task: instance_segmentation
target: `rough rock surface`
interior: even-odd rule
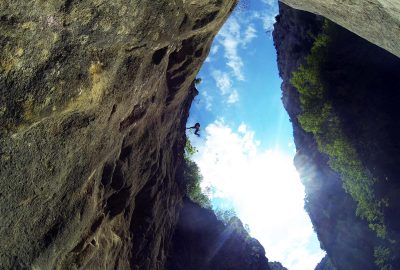
[[[353,199],[343,190],[341,177],[329,167],[327,157],[319,152],[313,135],[304,131],[296,118],[301,112],[298,92],[290,83],[291,74],[298,68],[310,51],[313,41],[321,26],[321,18],[309,13],[293,9],[281,3],[274,34],[274,40],[278,55],[278,65],[283,82],[282,87],[283,95],[282,99],[292,121],[297,152],[294,160],[306,190],[306,207],[323,249],[327,251],[328,256],[334,266],[340,270],[376,269],[374,254],[374,248],[382,242],[368,227],[367,222],[356,216],[356,205]],[[398,140],[400,129],[397,119],[400,114],[396,103],[399,99],[397,74],[400,69],[400,61],[397,57],[338,26],[341,38],[336,45],[330,63],[325,83],[330,85],[331,92],[330,97],[344,125],[345,132],[351,139],[369,170],[376,175],[383,174],[387,176],[386,186],[376,191],[380,194],[398,194],[390,197],[390,206],[385,213],[385,219],[388,223],[388,229],[398,235],[399,230],[398,219],[399,206],[398,199],[399,184],[397,180],[399,175],[398,163],[400,152]]]
[[[0,269],[162,269],[182,196],[175,172],[183,151],[185,125],[191,101],[196,92],[193,81],[208,52],[213,38],[235,4],[235,0],[173,1],[169,0],[147,1],[61,0],[39,1],[0,1],[0,174]]]
[[[203,208],[185,198],[184,203],[172,241],[171,252],[167,264],[167,270],[270,270],[264,249],[256,239],[250,237],[248,233],[243,226],[239,219],[233,217],[227,226],[219,221],[213,211]]]
[[[280,0],[283,2],[295,8],[321,15],[331,20],[357,34],[375,44],[383,48],[400,57],[400,0]]]
[[[335,270],[335,268],[332,264],[329,258],[327,257],[329,256],[325,256],[321,261],[321,262],[317,264],[316,268],[313,270]]]
[[[281,264],[282,263],[276,262],[269,262],[269,266],[271,269],[272,270],[289,270]]]

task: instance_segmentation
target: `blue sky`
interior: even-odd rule
[[[250,2],[245,12],[241,9],[232,15],[214,42],[209,56],[198,77],[202,78],[202,83],[198,86],[200,93],[196,99],[191,112],[191,119],[200,121],[204,126],[212,122],[217,118],[223,116],[230,126],[238,126],[243,122],[256,133],[256,139],[260,139],[262,148],[278,144],[282,147],[287,145],[289,141],[293,141],[291,134],[292,130],[287,115],[282,106],[280,88],[281,80],[278,75],[278,70],[276,64],[276,53],[271,36],[272,26],[277,9],[276,4],[268,5],[264,0]],[[285,151],[292,151],[293,149],[284,148]]]
[[[215,191],[210,195],[215,208],[233,207],[241,220],[250,227],[251,235],[259,240],[266,250],[266,254],[270,261],[279,261],[290,270],[312,270],[325,254],[320,248],[308,216],[303,208],[304,190],[292,161],[296,150],[293,143],[292,128],[281,101],[280,80],[276,63],[276,54],[271,35],[274,19],[278,9],[275,0],[243,0],[241,5],[228,20],[215,39],[209,55],[198,76],[202,81],[198,87],[199,93],[192,106],[188,125],[192,125],[198,121],[201,125],[200,139],[188,131],[189,138],[199,151],[194,157],[203,175],[203,189],[212,186]]]

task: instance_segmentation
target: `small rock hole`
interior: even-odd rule
[[[108,185],[111,181],[112,176],[114,172],[114,164],[108,163],[107,162],[104,166],[101,182],[103,185],[104,186]]]
[[[125,183],[125,179],[122,168],[123,164],[120,160],[117,164],[115,169],[114,172],[110,186],[115,190],[119,190],[123,187]]]
[[[166,47],[164,48],[162,48],[156,51],[155,52],[153,55],[152,60],[153,64],[158,65],[160,64],[166,53],[168,48]]]
[[[204,50],[200,49],[196,51],[194,55],[197,59],[198,58],[202,56],[203,51]]]

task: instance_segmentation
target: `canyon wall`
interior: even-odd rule
[[[399,40],[400,34],[400,0],[309,0],[280,0],[294,8],[311,12],[315,14],[321,15],[331,20],[375,44],[383,48],[400,57],[400,44]]]
[[[0,1],[0,174],[0,269],[164,269],[171,241],[184,195],[184,179],[177,173],[183,154],[185,126],[192,99],[197,93],[193,81],[209,50],[213,38],[234,7],[236,0],[136,1],[75,0],[15,1]],[[292,119],[297,149],[296,163],[306,187],[310,216],[323,246],[333,264],[340,269],[376,269],[374,262],[374,248],[379,241],[366,222],[355,215],[356,203],[344,190],[339,175],[327,166],[327,157],[319,152],[313,136],[298,126],[297,115],[301,112],[297,92],[289,83],[291,74],[303,61],[312,46],[313,38],[321,28],[323,19],[281,6],[281,13],[274,36],[278,51],[279,68],[283,79],[283,101]],[[366,5],[358,1],[331,1],[329,6],[320,1],[284,0],[293,5],[322,14],[399,56],[399,35],[398,8],[395,1],[373,0]],[[398,151],[391,148],[393,140],[398,138],[398,126],[389,120],[382,125],[375,121],[364,130],[357,128],[365,142],[371,142],[372,134],[380,140],[369,151],[362,145],[356,145],[359,150],[367,152],[365,161],[372,173],[396,180]],[[369,59],[368,54],[377,55],[364,65],[380,67],[376,74],[398,72],[397,62],[385,68],[382,63],[392,59],[381,51],[365,45],[352,35],[349,40],[356,41],[349,51],[340,50],[338,56],[361,52],[354,58],[348,58],[345,63]],[[392,119],[398,115],[394,103],[399,98],[393,94],[398,87],[394,83],[386,89],[378,88],[379,84],[372,84],[380,94],[378,108],[371,101],[366,109],[358,111],[370,118],[377,110],[383,112],[378,119]],[[383,187],[379,192],[388,196],[392,204],[385,212],[390,232],[398,233],[398,184],[389,184],[393,192]],[[254,254],[247,254],[248,250],[237,250],[256,269],[268,269],[262,248],[258,244]],[[376,100],[371,87],[359,101]],[[342,118],[351,121],[360,116],[343,110]],[[387,136],[379,132],[372,132],[375,123],[382,130],[396,131]],[[389,164],[381,157],[387,154],[394,162]],[[336,105],[345,107],[355,99]],[[234,263],[229,258],[219,263]],[[174,247],[179,247],[180,241],[173,241]],[[230,238],[231,244],[241,240]]]
[[[185,126],[191,102],[196,93],[193,81],[209,50],[213,38],[235,5],[235,0],[181,1],[112,1],[94,0],[9,1],[0,1],[0,92],[0,260],[2,269],[163,269],[170,240],[180,207],[183,192],[175,173],[183,154]]]
[[[273,38],[277,49],[280,75],[283,79],[282,89],[283,95],[282,99],[292,121],[297,152],[295,158],[295,163],[306,190],[305,207],[309,214],[323,249],[327,251],[330,262],[339,270],[362,269],[399,269],[399,250],[397,246],[400,228],[398,221],[399,203],[398,163],[400,151],[398,139],[400,127],[397,119],[400,114],[397,104],[400,86],[397,75],[400,70],[400,59],[339,26],[313,14],[293,9],[281,3]],[[329,105],[330,117],[325,124],[318,126],[319,121],[325,117],[324,113],[318,114],[316,119],[304,118],[306,100],[313,92],[305,93],[303,88],[301,93],[293,85],[293,73],[302,70],[300,66],[306,67],[308,73],[302,72],[305,88],[309,87],[316,79],[320,83],[311,91],[324,90],[321,95],[314,99],[310,109],[315,110],[321,106],[321,100]],[[345,163],[361,164],[362,171],[351,168],[344,173],[343,168],[331,165],[342,157],[336,152],[349,151],[346,147],[350,148],[358,160],[347,159]],[[368,200],[366,209],[379,214],[372,219],[365,215],[360,214],[360,205],[365,204],[364,197]],[[373,179],[372,184],[367,184],[369,179],[363,178],[349,179],[347,173],[353,173],[350,178],[360,173]],[[335,143],[329,150],[322,151],[321,144],[328,139]],[[328,24],[333,34],[317,39]],[[382,231],[375,229],[371,224],[379,219],[382,224]],[[314,127],[307,133],[303,127],[306,119],[308,126]],[[315,54],[321,47],[325,49],[324,54]],[[339,121],[339,130],[330,127]],[[319,266],[324,268],[328,259],[324,260]],[[324,48],[326,39],[333,42]],[[343,145],[337,138],[346,138]],[[361,180],[354,184],[354,179]],[[318,45],[313,44],[318,39]]]

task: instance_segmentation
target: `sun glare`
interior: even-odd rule
[[[214,193],[210,195],[215,208],[223,208],[227,205],[233,206],[238,216],[244,223],[249,225],[251,235],[262,243],[270,260],[281,261],[287,268],[295,270],[304,270],[316,265],[323,255],[322,251],[317,254],[308,254],[304,247],[315,239],[311,223],[303,207],[304,203],[304,189],[292,161],[292,157],[278,149],[270,150],[261,150],[259,143],[254,138],[254,133],[242,125],[235,132],[222,121],[218,120],[206,128],[206,138],[204,142],[198,145],[199,151],[195,158],[204,177],[203,188],[213,186]],[[310,261],[298,261],[306,256]],[[220,202],[229,202],[225,204]]]

